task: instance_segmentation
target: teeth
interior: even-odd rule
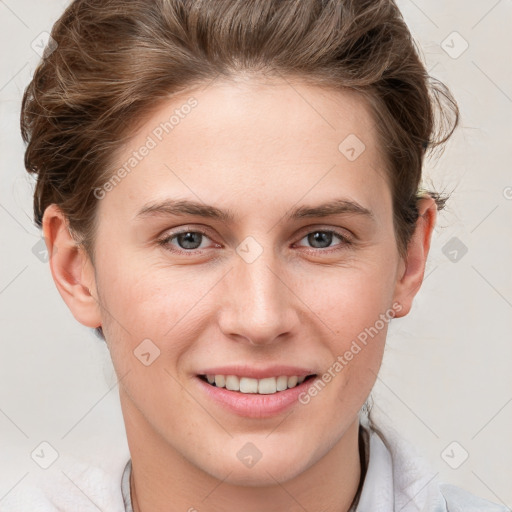
[[[214,375],[208,374],[206,377],[209,383],[218,387],[224,387],[229,390],[234,391],[238,391],[243,393],[264,394],[274,394],[277,392],[292,388],[300,384],[305,380],[305,376],[300,377],[294,376],[282,376],[259,379],[244,377],[240,377],[233,375]]]
[[[276,379],[276,383],[277,391],[282,391],[287,389],[288,387],[288,377],[284,376],[281,376]]]
[[[276,379],[275,377],[272,377],[268,378],[260,379],[258,383],[258,393],[261,394],[273,394],[277,392],[277,384]]]
[[[240,391],[244,393],[257,393],[258,391],[258,380],[256,379],[243,377],[239,379],[240,385]]]
[[[240,381],[238,377],[237,376],[229,375],[230,376],[226,376],[225,383],[225,385],[226,389],[234,391],[239,391],[240,389]]]

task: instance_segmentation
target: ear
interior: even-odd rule
[[[55,283],[60,294],[75,318],[83,325],[94,328],[101,325],[100,307],[97,298],[94,270],[92,263],[84,248],[74,239],[69,229],[68,221],[60,209],[56,204],[52,204],[45,209],[42,224],[44,237],[46,242],[51,272]]]
[[[430,246],[431,239],[437,216],[437,206],[435,200],[429,196],[418,200],[418,206],[419,216],[417,220],[415,230],[408,245],[407,250],[406,257],[402,259],[399,268],[398,279],[395,287],[394,300],[402,305],[402,309],[396,315],[396,317],[402,317],[408,314],[412,306],[413,299],[420,288],[423,281],[426,262]]]

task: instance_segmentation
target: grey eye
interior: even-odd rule
[[[199,232],[185,232],[174,236],[176,239],[180,248],[185,249],[198,249],[201,245],[202,239],[204,235]]]
[[[323,231],[316,231],[307,235],[305,238],[307,238],[309,243],[315,248],[325,248],[330,246],[332,242],[333,238],[333,232]]]

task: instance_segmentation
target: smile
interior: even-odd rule
[[[260,379],[245,377],[241,377],[234,375],[217,375],[210,374],[198,376],[203,380],[207,382],[212,386],[242,393],[253,394],[263,394],[265,395],[278,393],[297,386],[301,384],[306,380],[315,377],[315,375],[301,376],[286,376],[268,377]]]

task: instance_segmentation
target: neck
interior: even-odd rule
[[[243,510],[247,512],[276,512],[284,510],[291,512],[315,511],[330,512],[348,512],[357,492],[361,476],[358,435],[359,429],[358,418],[353,422],[334,446],[322,458],[295,477],[284,482],[274,478],[275,484],[263,486],[251,486],[233,485],[221,479],[216,478],[192,464],[153,431],[141,415],[125,415],[125,422],[132,463],[131,487],[133,512],[172,512],[177,511],[200,512],[212,512],[220,510],[227,512]]]

